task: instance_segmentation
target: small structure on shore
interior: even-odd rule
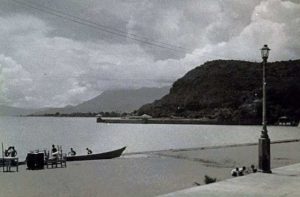
[[[292,120],[292,119],[286,116],[282,116],[278,118],[278,120],[277,125],[282,126],[297,126],[299,123],[299,121]]]
[[[140,116],[142,119],[149,119],[153,117],[147,114],[144,114]]]
[[[147,114],[143,114],[141,117],[143,123],[148,123],[148,120],[152,118],[153,117]]]
[[[102,115],[101,114],[97,114],[96,116],[97,120],[97,122],[102,122]]]
[[[136,115],[127,117],[130,119],[150,119],[153,117],[147,114],[144,114],[140,116]]]

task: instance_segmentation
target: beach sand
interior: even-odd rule
[[[19,172],[10,172],[2,173],[2,168],[0,174],[0,181],[1,187],[0,196],[7,197],[30,197],[50,196],[65,197],[92,197],[96,196],[109,197],[130,197],[139,196],[143,197],[159,195],[191,187],[197,187],[195,183],[204,184],[204,176],[207,175],[220,181],[225,179],[232,178],[230,174],[231,169],[235,167],[249,166],[254,163],[257,167],[258,148],[257,145],[249,145],[244,145],[229,147],[223,147],[201,148],[150,152],[142,154],[130,155],[126,155],[120,158],[108,160],[91,161],[71,162],[67,163],[67,168],[59,168],[39,170],[34,171],[30,170],[26,170],[26,166],[20,166]],[[271,144],[272,168],[289,165],[295,163],[300,163],[300,141],[295,142]]]

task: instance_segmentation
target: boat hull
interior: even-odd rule
[[[86,155],[71,156],[67,156],[67,161],[76,161],[93,160],[110,159],[120,157],[123,152],[126,148],[127,147],[123,147],[123,148],[112,151],[102,153]]]

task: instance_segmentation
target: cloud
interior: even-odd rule
[[[11,104],[11,103],[15,104],[19,102],[25,98],[27,93],[31,91],[30,87],[32,87],[32,81],[30,77],[30,73],[29,73],[25,70],[23,68],[20,64],[16,63],[12,58],[4,56],[3,54],[0,54],[0,58],[1,86],[0,101],[3,103]],[[11,101],[10,98],[15,98]]]
[[[184,2],[178,1],[166,2],[146,1],[124,1],[117,5],[115,1],[107,1],[105,6],[103,2],[92,1],[88,4],[81,1],[71,5],[69,10],[72,14],[80,12],[80,16],[96,22],[118,28],[130,35],[135,34],[151,40],[157,40],[164,46],[173,47],[162,43],[182,46],[181,53],[151,46],[122,37],[116,38],[112,35],[101,36],[103,32],[39,13],[28,12],[0,15],[0,85],[1,89],[0,102],[21,107],[64,106],[70,104],[77,104],[98,95],[104,90],[120,88],[137,88],[147,86],[160,86],[169,85],[191,69],[209,60],[216,59],[239,59],[257,61],[261,61],[259,49],[267,42],[271,49],[270,61],[299,58],[300,50],[300,23],[300,5],[294,2],[277,0],[255,1],[240,1],[236,0],[214,1],[209,0]],[[68,1],[41,1],[55,8],[60,6],[69,7]]]
[[[271,49],[269,61],[276,61],[294,59],[299,58],[300,52],[300,43],[299,39],[300,33],[299,26],[300,28],[300,5],[289,1],[271,0],[263,1],[255,7],[251,15],[249,24],[242,28],[240,32],[226,41],[221,41],[216,44],[209,43],[204,47],[196,49],[192,54],[203,54],[208,56],[213,55],[226,57],[230,59],[239,59],[255,61],[261,61],[259,49],[265,44],[268,44]]]
[[[46,106],[63,106],[69,104],[76,104],[99,94],[106,89],[141,87],[142,86],[161,86],[169,83],[173,80],[174,74],[165,71],[170,70],[166,64],[161,64],[159,69],[155,68],[155,63],[152,56],[148,54],[138,45],[134,43],[126,44],[109,43],[105,41],[91,42],[82,42],[63,37],[48,37],[53,28],[45,28],[48,26],[44,22],[35,18],[24,16],[11,17],[1,18],[0,25],[4,23],[11,24],[6,26],[7,30],[1,34],[5,38],[9,37],[10,41],[5,43],[5,47],[11,50],[6,50],[8,55],[3,54],[0,56],[3,96],[2,103],[9,103],[15,106],[37,107]],[[19,32],[27,32],[23,34],[19,34]],[[27,20],[17,20],[21,18]]]

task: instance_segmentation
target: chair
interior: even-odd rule
[[[18,169],[19,161],[18,157],[14,157],[6,156],[5,153],[4,148],[2,143],[2,155],[1,164],[3,168],[3,172],[11,172],[11,168],[14,167],[15,167],[17,172],[18,172]]]
[[[18,157],[4,157],[3,160],[3,172],[11,172],[11,168],[14,167],[16,168],[16,172],[18,172],[18,167],[19,161]]]
[[[61,168],[66,167],[67,167],[66,160],[67,154],[62,152],[62,147],[60,146],[58,146],[58,153],[51,157],[50,158],[49,150],[48,153],[45,153],[45,163],[47,166],[48,169],[51,164],[52,169],[55,166],[57,168],[59,164]],[[53,153],[50,154],[53,155]]]

